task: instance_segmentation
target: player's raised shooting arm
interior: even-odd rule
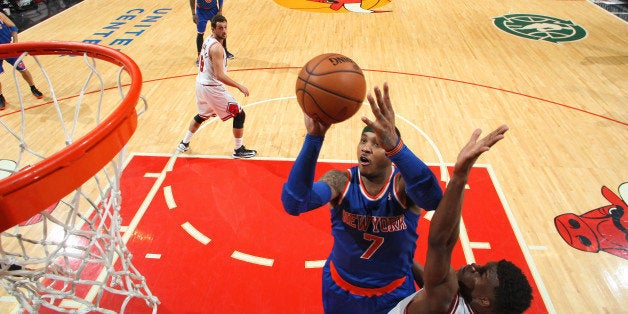
[[[452,177],[440,202],[431,220],[428,239],[428,246],[423,274],[423,284],[424,296],[416,295],[414,301],[408,308],[408,313],[414,313],[433,312],[442,313],[446,312],[459,288],[455,272],[451,266],[451,259],[454,246],[458,239],[461,208],[466,181],[466,177]]]
[[[324,205],[330,201],[332,196],[333,191],[327,183],[321,182],[314,182],[314,178],[317,159],[325,137],[309,134],[307,134],[304,141],[302,148],[291,169],[287,182],[283,185],[282,192],[282,203],[285,210],[289,214],[295,216]]]
[[[426,296],[425,301],[431,304],[430,310],[446,309],[457,292],[458,285],[455,273],[451,265],[452,251],[459,237],[459,229],[465,188],[471,168],[480,155],[490,149],[495,143],[504,138],[504,133],[508,130],[508,126],[502,125],[482,139],[478,140],[481,131],[479,129],[474,132],[470,140],[461,150],[457,159],[452,177],[448,184],[443,197],[430,223],[424,278]]]

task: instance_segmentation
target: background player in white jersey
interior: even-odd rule
[[[428,246],[423,276],[424,285],[422,289],[408,296],[388,313],[394,314],[413,313],[522,313],[530,306],[532,298],[532,290],[527,279],[520,269],[509,261],[490,262],[484,265],[469,264],[456,271],[450,266],[453,249],[458,239],[463,197],[470,170],[475,162],[482,153],[488,151],[494,144],[503,139],[508,126],[502,125],[484,138],[478,140],[481,133],[479,129],[474,132],[470,140],[459,153],[452,177],[431,221],[428,239]]]
[[[205,39],[199,58],[200,59],[199,70],[196,80],[196,94],[198,113],[192,120],[187,133],[178,146],[178,151],[188,151],[190,139],[204,121],[213,116],[218,116],[224,121],[233,118],[233,133],[235,140],[235,144],[233,158],[252,158],[258,153],[254,150],[246,149],[243,143],[243,128],[245,120],[245,112],[230,92],[226,88],[225,84],[239,89],[245,96],[249,96],[249,90],[226,75],[227,69],[225,51],[221,43],[227,37],[227,19],[221,15],[215,15],[211,22],[212,35]]]

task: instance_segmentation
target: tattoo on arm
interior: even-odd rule
[[[327,183],[331,187],[332,191],[332,204],[336,206],[335,201],[342,192],[348,180],[348,174],[346,171],[332,170],[323,175],[319,181]]]

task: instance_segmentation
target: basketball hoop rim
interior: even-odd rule
[[[141,95],[142,76],[138,65],[124,53],[108,47],[76,42],[50,41],[48,42],[24,42],[0,45],[0,59],[19,56],[25,51],[32,55],[82,55],[86,53],[91,57],[113,63],[124,68],[131,78],[129,90],[116,109],[91,131],[64,148],[32,166],[23,169],[0,181],[0,232],[20,223],[58,201],[80,186],[101,169],[121,151],[137,128],[137,113],[135,107]]]

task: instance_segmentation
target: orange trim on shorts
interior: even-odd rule
[[[215,9],[213,8],[208,8],[202,7],[197,4],[196,7],[196,8],[207,11]],[[218,8],[218,4],[216,7]]]
[[[406,277],[399,278],[393,281],[389,284],[385,286],[377,288],[365,288],[356,286],[349,283],[343,279],[337,271],[332,261],[330,259],[330,271],[332,279],[338,286],[347,291],[355,295],[364,296],[366,297],[379,296],[389,293],[393,291],[402,285],[405,281]]]

